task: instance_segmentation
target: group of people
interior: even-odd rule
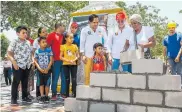
[[[46,27],[40,27],[38,30],[38,38],[33,41],[28,38],[27,37],[28,28],[24,26],[20,26],[16,28],[18,38],[11,42],[9,46],[7,52],[8,58],[12,63],[13,67],[13,79],[11,93],[11,105],[18,105],[17,98],[18,90],[18,86],[21,80],[22,88],[22,100],[28,102],[32,102],[27,91],[29,80],[35,80],[29,78],[30,76],[31,68],[35,67],[37,69],[36,74],[37,78],[36,87],[36,95],[41,103],[45,102],[49,102],[50,98],[48,97],[50,85],[51,85],[52,96],[50,100],[57,100],[58,95],[57,92],[57,87],[59,76],[61,77],[61,89],[60,94],[62,98],[70,97],[69,89],[71,80],[72,84],[72,97],[76,97],[77,75],[77,71],[78,67],[81,63],[84,64],[84,84],[89,86],[90,82],[90,73],[93,71],[106,71],[108,65],[112,65],[112,70],[118,70],[120,65],[120,53],[125,52],[129,50],[134,50],[140,47],[145,56],[146,60],[151,58],[150,48],[155,46],[156,42],[155,41],[153,28],[148,26],[142,26],[142,17],[138,14],[132,15],[129,19],[130,25],[127,24],[126,16],[124,12],[120,12],[116,14],[116,20],[118,24],[118,30],[112,34],[107,35],[106,31],[103,27],[99,26],[99,20],[98,15],[94,14],[90,15],[88,19],[89,24],[81,30],[80,37],[77,33],[77,30],[80,26],[75,22],[72,23],[68,32],[65,32],[64,24],[58,23],[55,24],[55,29],[52,33],[48,34]],[[171,66],[172,74],[177,74],[182,75],[182,44],[182,35],[175,32],[176,25],[171,27],[171,22],[168,26],[169,30],[169,35],[164,38],[165,54],[167,55],[169,63]],[[126,71],[132,73],[131,64],[122,65],[122,71]]]

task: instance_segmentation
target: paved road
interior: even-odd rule
[[[65,112],[63,111],[64,109],[64,105],[63,107],[64,102],[63,99],[60,98],[58,101],[52,101],[48,104],[39,104],[34,98],[33,103],[30,104],[22,102],[21,100],[18,100],[19,106],[12,106],[10,105],[11,99],[10,101],[11,96],[10,91],[11,93],[11,86],[6,86],[2,84],[1,88],[0,89],[0,98],[1,96],[0,105],[1,103],[0,110],[2,112]],[[32,91],[31,93],[34,97],[35,95],[35,91]]]

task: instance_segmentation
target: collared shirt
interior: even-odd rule
[[[95,43],[103,43],[103,38],[104,40],[104,45],[105,43],[104,47],[106,45],[107,35],[105,30],[104,29],[104,28],[98,26],[98,27],[95,32],[89,27],[91,26],[87,26],[81,30],[80,43],[80,52],[85,53],[85,56],[90,58],[93,57],[94,53],[93,47]]]
[[[126,25],[122,31],[119,31],[115,33],[110,35],[107,42],[107,52],[110,53],[111,53],[112,57],[116,59],[120,59],[120,52],[124,50],[124,46],[126,42],[126,40],[130,40],[129,39],[134,37],[133,29],[131,27],[127,26]]]
[[[10,44],[8,48],[8,51],[13,52],[15,61],[16,61],[18,66],[23,69],[30,68],[31,62],[32,61],[31,58],[31,45],[29,41],[28,40],[22,41],[18,38],[18,39],[13,40]]]

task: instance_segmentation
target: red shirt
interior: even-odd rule
[[[34,40],[30,38],[28,39],[27,39],[31,44],[32,47],[33,45]]]
[[[49,34],[47,38],[47,43],[50,47],[51,45],[52,52],[53,50],[53,55],[54,61],[59,60],[60,60],[60,45],[62,45],[63,35],[61,34],[55,33],[57,32],[53,32]]]
[[[104,60],[104,56],[96,56],[98,57],[95,56],[92,58],[93,62],[93,71],[105,71]]]

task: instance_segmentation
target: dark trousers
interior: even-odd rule
[[[16,70],[13,68],[13,79],[11,91],[12,100],[17,100],[18,86],[21,80],[22,92],[22,99],[26,98],[28,95],[27,91],[28,83],[28,77],[30,70],[31,69],[24,69],[18,68],[20,69]]]
[[[9,81],[9,85],[11,85],[11,68],[4,68],[4,74],[6,85],[8,85],[8,81]]]
[[[63,69],[66,81],[66,96],[69,97],[69,93],[70,81],[70,74],[71,74],[72,88],[73,96],[76,97],[76,87],[77,83],[76,78],[77,80],[76,76],[77,72],[77,65],[63,65]]]

